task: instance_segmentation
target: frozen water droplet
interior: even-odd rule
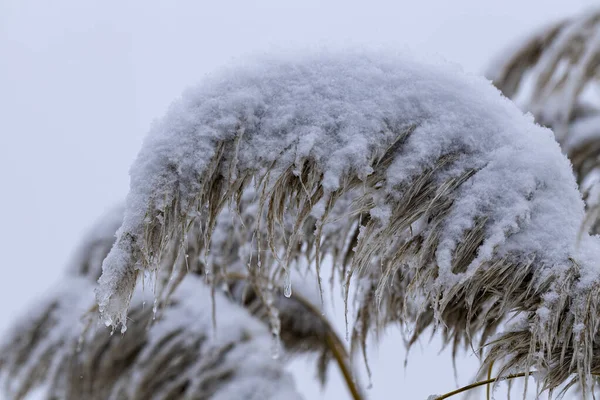
[[[271,351],[272,358],[275,359],[279,358],[280,350],[281,345],[280,340],[281,322],[279,318],[278,310],[273,307],[268,307],[269,321],[272,338]],[[271,292],[268,293],[271,294]]]
[[[81,352],[83,346],[84,338],[84,333],[80,334],[78,338],[76,350],[78,353]]]
[[[288,298],[291,297],[292,293],[291,274],[289,270],[287,270],[285,274],[284,283],[284,296]]]
[[[292,292],[291,285],[285,285],[284,289],[284,293],[285,297],[290,298],[292,294]]]
[[[280,336],[278,335],[273,335],[272,339],[271,348],[271,356],[274,360],[279,359],[281,350]]]

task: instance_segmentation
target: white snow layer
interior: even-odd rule
[[[436,258],[440,271],[437,285],[450,286],[463,276],[451,272],[452,256],[458,243],[478,218],[486,218],[485,240],[478,250],[473,266],[501,257],[517,257],[522,262],[535,258],[537,264],[557,274],[567,265],[569,257],[577,258],[576,242],[584,213],[584,207],[568,160],[562,154],[550,130],[538,126],[483,78],[467,75],[453,66],[417,62],[404,55],[378,51],[334,52],[255,58],[207,78],[199,85],[188,90],[172,105],[164,118],[154,124],[130,172],[131,180],[124,221],[115,245],[104,262],[97,297],[104,319],[111,324],[125,323],[126,311],[137,270],[151,267],[140,260],[148,223],[162,216],[152,214],[152,210],[164,210],[178,197],[179,213],[188,218],[206,213],[208,204],[200,204],[198,197],[206,177],[213,173],[214,158],[224,157],[234,166],[235,174],[251,173],[260,177],[270,168],[273,182],[289,165],[300,171],[307,161],[322,171],[322,187],[326,195],[340,189],[351,179],[367,179],[378,159],[398,139],[399,133],[414,128],[401,146],[392,149],[393,159],[385,173],[386,183],[379,191],[378,199],[400,199],[408,185],[433,167],[442,156],[459,155],[444,174],[448,178],[460,176],[471,169],[474,173],[459,189],[440,232]],[[597,267],[589,252],[598,250],[595,241],[583,240],[584,254],[580,264],[589,280],[597,280]],[[228,141],[235,144],[235,152],[220,155],[220,144]],[[372,214],[381,219],[390,218],[383,203]]]

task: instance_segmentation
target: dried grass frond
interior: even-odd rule
[[[171,241],[193,223],[199,223],[208,254],[221,211],[229,204],[239,204],[245,190],[254,185],[257,205],[253,224],[243,224],[256,257],[245,265],[256,295],[269,299],[269,287],[283,282],[283,294],[290,295],[291,275],[303,259],[318,261],[332,253],[347,294],[352,279],[361,283],[355,337],[364,342],[368,330],[389,322],[417,323],[417,334],[430,325],[444,329],[447,342],[472,344],[475,337],[485,340],[496,331],[499,321],[514,311],[532,319],[525,370],[550,362],[549,356],[533,357],[537,348],[550,349],[584,339],[595,344],[597,310],[585,306],[596,292],[595,254],[600,253],[598,239],[584,235],[577,249],[577,237],[584,210],[570,167],[548,132],[534,124],[483,82],[444,70],[439,72],[389,59],[379,55],[342,56],[336,54],[234,72],[194,91],[173,107],[166,119],[153,130],[134,167],[127,211],[119,238],[105,262],[97,297],[105,320],[112,324],[123,323],[138,271],[155,270],[161,263],[160,255]],[[569,360],[581,382],[586,383],[594,366],[592,357],[574,350]],[[508,346],[502,352],[489,352],[499,366],[514,353]],[[548,315],[573,316],[574,328],[566,329]],[[549,373],[540,377],[549,388],[558,383]],[[269,319],[277,332],[280,319]]]
[[[45,398],[76,399],[212,399],[276,399],[285,398],[300,399],[292,379],[285,370],[281,359],[275,361],[271,356],[271,336],[265,327],[219,294],[215,296],[220,311],[217,331],[213,331],[209,290],[200,277],[188,276],[155,320],[152,307],[145,305],[143,298],[136,298],[130,314],[129,331],[124,335],[113,334],[89,319],[82,325],[80,319],[84,309],[93,303],[93,284],[86,278],[71,278],[37,307],[34,316],[22,320],[4,342],[0,352],[0,367],[6,395],[12,400],[22,399],[38,386],[45,386]]]
[[[537,121],[552,128],[564,152],[571,161],[587,207],[586,221],[581,228],[581,235],[600,232],[600,198],[598,175],[600,171],[600,102],[593,92],[598,90],[600,57],[600,11],[592,10],[544,29],[522,43],[518,49],[508,52],[491,66],[488,76],[505,95],[514,99],[525,109],[532,112]],[[598,288],[596,284],[589,292],[589,296],[580,300],[575,306],[589,314],[584,321],[579,320],[568,310],[575,304],[566,294],[553,300],[559,305],[559,311],[553,311],[549,320],[550,332],[566,339],[550,348],[531,344],[540,333],[528,327],[537,326],[538,314],[531,314],[527,319],[529,324],[524,324],[502,335],[490,345],[488,363],[493,362],[493,357],[509,349],[515,349],[514,355],[506,362],[504,372],[521,369],[531,364],[532,354],[545,354],[543,365],[548,375],[543,388],[555,388],[562,382],[568,382],[561,393],[577,383],[589,383],[590,378],[580,374],[580,362],[590,363],[593,373],[598,373],[599,360],[594,357],[600,352],[595,330],[581,331],[582,323],[597,328],[598,321],[594,314]],[[574,267],[563,278],[563,287],[575,285],[581,273]],[[590,390],[584,385],[583,395]]]
[[[203,252],[202,237],[198,224],[192,225],[181,242],[180,236],[173,239],[162,259],[156,290],[146,286],[147,296],[155,292],[157,304],[132,308],[127,336],[110,336],[106,330],[93,326],[93,334],[84,335],[86,348],[76,354],[72,346],[81,327],[78,318],[85,310],[76,311],[70,302],[82,305],[91,303],[74,297],[85,297],[84,290],[91,292],[100,274],[101,264],[114,242],[116,232],[123,218],[123,206],[116,207],[103,215],[84,237],[69,266],[67,281],[79,283],[72,287],[67,282],[63,291],[52,296],[50,303],[41,305],[39,319],[15,326],[13,338],[2,348],[4,356],[0,369],[5,375],[5,381],[18,380],[17,371],[24,365],[32,362],[29,351],[37,346],[46,345],[49,353],[70,360],[56,361],[69,366],[77,361],[77,366],[72,368],[66,366],[52,373],[45,363],[40,363],[32,381],[25,382],[21,388],[6,392],[17,398],[37,386],[56,380],[52,387],[52,394],[68,388],[65,398],[108,398],[117,391],[113,385],[123,385],[119,390],[128,390],[123,398],[144,398],[150,389],[160,392],[167,383],[160,380],[143,384],[144,390],[133,390],[126,385],[128,381],[120,375],[130,375],[139,354],[148,351],[147,337],[156,317],[160,320],[164,313],[169,316],[172,305],[172,295],[188,273],[207,279],[206,264],[214,265],[211,269],[221,273],[209,279],[213,287],[212,296],[220,296],[223,291],[233,302],[239,304],[268,326],[269,322],[267,307],[259,302],[243,273],[246,269],[245,263],[252,258],[245,252],[250,250],[246,243],[248,231],[239,224],[252,225],[256,206],[253,192],[248,190],[235,209],[225,208],[220,216],[212,253],[208,255]],[[362,391],[350,367],[349,358],[344,346],[318,307],[318,293],[314,290],[299,290],[289,299],[276,287],[271,298],[281,321],[281,340],[287,355],[299,352],[319,352],[317,371],[322,383],[326,382],[326,369],[334,359],[346,374],[349,387],[355,399],[362,399]],[[90,329],[92,315],[88,315],[87,324]],[[148,380],[158,374],[149,371]],[[43,344],[53,338],[57,341],[50,344]],[[31,329],[38,329],[38,333],[29,334]],[[185,332],[176,333],[183,339]],[[56,309],[56,304],[62,304],[61,309]],[[82,376],[68,375],[78,373]],[[52,320],[52,324],[43,321]]]
[[[246,309],[253,315],[273,329],[275,324],[282,343],[288,354],[312,352],[319,354],[317,362],[317,375],[322,385],[326,383],[328,366],[334,359],[340,369],[353,398],[359,399],[364,397],[357,375],[353,370],[344,342],[339,337],[323,313],[319,295],[317,279],[300,266],[304,265],[307,270],[314,260],[316,245],[314,241],[316,221],[306,224],[304,244],[305,248],[294,255],[300,277],[293,278],[294,293],[284,294],[283,278],[268,276],[269,268],[261,270],[259,264],[269,265],[276,261],[267,253],[259,254],[260,243],[267,243],[268,237],[264,228],[261,232],[254,230],[258,223],[258,198],[254,189],[250,188],[245,190],[235,204],[222,210],[216,222],[209,255],[201,256],[214,275],[210,283],[219,290],[224,287],[229,298]],[[281,228],[286,235],[290,235],[291,223],[287,220]],[[264,219],[261,225],[267,227]]]

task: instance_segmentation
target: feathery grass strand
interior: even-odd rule
[[[185,237],[184,256],[179,245],[171,247],[164,254],[156,292],[158,309],[155,313],[152,306],[152,292],[138,289],[128,319],[129,329],[125,335],[112,335],[96,323],[97,304],[91,308],[94,282],[100,274],[101,263],[115,241],[115,232],[122,221],[123,209],[118,207],[103,216],[84,238],[71,263],[61,285],[17,324],[3,342],[0,353],[0,370],[5,395],[14,399],[22,398],[39,386],[47,387],[47,395],[67,399],[134,399],[151,397],[161,399],[225,396],[223,388],[249,384],[248,394],[269,396],[268,387],[258,390],[250,384],[253,379],[244,369],[255,369],[260,379],[268,379],[272,388],[281,384],[280,395],[296,396],[290,377],[281,371],[283,360],[273,361],[269,355],[270,335],[259,315],[265,306],[254,308],[255,302],[244,302],[237,295],[244,291],[245,282],[239,272],[215,279],[213,288],[204,287],[205,260],[235,271],[240,271],[243,239],[242,229],[233,229],[237,224],[250,223],[253,216],[252,193],[248,193],[238,206],[239,219],[232,217],[230,209],[219,215],[219,228],[213,242],[220,252],[205,258],[200,251],[201,237],[198,224],[192,224]],[[326,320],[311,303],[310,291],[297,290],[292,298],[285,298],[282,293],[274,296],[282,324],[282,340],[286,353],[292,355],[296,352],[319,352],[319,375],[325,384],[325,369],[333,357],[347,375],[349,388],[358,400],[362,391],[350,371],[349,358],[341,342]],[[216,300],[220,317],[215,332],[211,323],[211,295]],[[235,331],[230,324],[236,320],[243,334],[227,341]],[[221,280],[227,283],[229,300],[224,300],[220,286]],[[230,394],[235,398],[247,396],[243,386],[238,393]],[[243,360],[229,362],[244,353]],[[240,305],[258,318],[246,314]]]
[[[470,343],[478,336],[483,343],[493,334],[522,341],[506,347],[501,340],[487,350],[486,359],[503,368],[507,361],[525,370],[536,367],[546,388],[555,387],[574,372],[585,387],[595,364],[591,353],[600,317],[593,306],[600,283],[597,265],[600,248],[598,238],[585,234],[578,238],[585,211],[571,168],[550,131],[536,125],[485,81],[441,65],[421,64],[399,55],[380,52],[332,52],[252,61],[215,76],[183,95],[150,133],[134,165],[124,220],[114,247],[104,262],[97,298],[103,318],[109,325],[125,324],[128,306],[138,272],[160,270],[161,256],[190,224],[199,224],[204,252],[211,255],[220,214],[227,204],[237,204],[252,185],[257,200],[255,219],[241,228],[258,258],[245,264],[251,285],[268,301],[273,285],[283,285],[285,294],[291,294],[291,280],[302,261],[333,255],[347,294],[351,280],[358,285],[356,336],[365,344],[367,332],[391,322],[415,324],[416,336],[429,326],[442,328],[447,343]],[[528,322],[520,327],[529,336],[514,336],[512,331],[496,332],[504,317],[515,312]],[[566,346],[565,362],[552,372],[543,367],[552,365],[554,350]],[[280,327],[275,309],[268,312],[276,334]]]

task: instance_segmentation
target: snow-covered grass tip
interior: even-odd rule
[[[347,287],[353,275],[360,284],[360,315],[356,329],[364,339],[369,328],[391,321],[417,322],[419,329],[441,323],[451,339],[489,337],[509,312],[523,313],[530,323],[519,328],[524,334],[514,351],[509,345],[488,354],[498,363],[525,369],[535,366],[550,388],[559,383],[549,371],[555,368],[586,383],[595,366],[592,355],[600,316],[595,307],[600,282],[596,265],[600,249],[597,238],[584,235],[577,241],[585,209],[568,160],[562,155],[551,131],[537,125],[481,77],[468,76],[452,67],[415,62],[404,56],[382,52],[330,52],[256,59],[210,77],[185,93],[152,128],[131,171],[131,184],[123,223],[115,245],[104,262],[96,301],[107,324],[124,324],[138,274],[158,268],[162,256],[175,239],[183,242],[188,228],[198,223],[203,248],[211,249],[211,237],[223,207],[235,208],[249,186],[256,192],[256,223],[242,227],[256,233],[258,251],[248,259],[247,268],[282,283],[287,295],[299,253],[315,261],[318,271],[321,258],[330,253]]]

